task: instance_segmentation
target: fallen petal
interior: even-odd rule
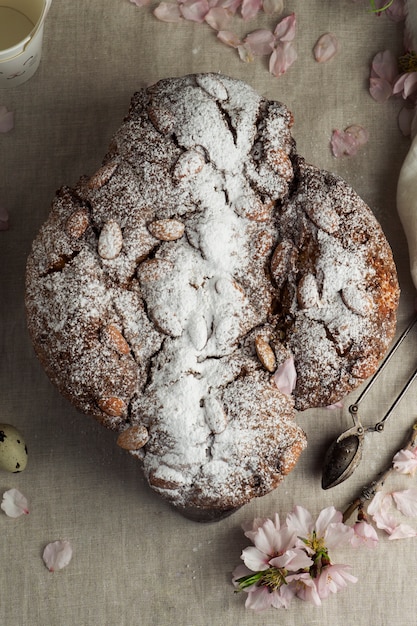
[[[6,133],[13,129],[14,125],[14,114],[12,111],[8,111],[4,105],[0,105],[0,132]]]
[[[210,8],[208,4],[207,0],[187,0],[180,4],[179,7],[181,15],[187,20],[199,23],[203,22]]]
[[[401,491],[393,492],[392,496],[399,511],[404,515],[408,517],[417,517],[417,488],[412,488]]]
[[[332,134],[330,144],[332,153],[334,157],[339,158],[343,156],[354,156],[357,152],[359,145],[354,135],[352,135],[344,131],[342,131],[335,129]]]
[[[3,493],[3,499],[1,504],[1,508],[7,516],[14,518],[20,517],[21,515],[29,513],[28,502],[25,496],[21,492],[14,488],[13,488]]]
[[[251,49],[247,44],[243,43],[243,44],[237,46],[238,53],[241,60],[246,63],[250,63],[254,61],[254,55]]]
[[[244,43],[247,44],[255,56],[262,56],[267,55],[272,53],[274,41],[274,36],[272,32],[266,29],[260,29],[248,34],[244,40]]]
[[[346,128],[345,132],[354,137],[359,147],[360,146],[365,145],[369,140],[369,132],[363,127],[359,125],[354,124]]]
[[[223,31],[229,24],[231,20],[232,16],[229,10],[225,9],[221,7],[214,7],[209,9],[209,10],[205,17],[205,22],[216,31]]]
[[[293,13],[288,16],[282,19],[277,25],[274,31],[275,38],[279,41],[285,42],[289,42],[294,40],[296,29],[296,17],[294,13]]]
[[[161,2],[155,9],[153,12],[154,16],[161,21],[168,23],[176,23],[180,22],[184,19],[181,14],[178,5],[173,3]]]
[[[319,63],[327,62],[335,56],[339,49],[339,43],[335,35],[331,33],[326,33],[321,36],[316,43],[313,49],[314,59]]]
[[[290,396],[295,387],[297,378],[297,375],[294,362],[294,358],[292,356],[279,365],[272,378],[273,381],[279,390],[283,393]]]
[[[261,8],[262,4],[262,0],[242,0],[241,8],[241,12],[242,18],[246,21],[252,19],[257,15]]]
[[[53,572],[64,568],[70,563],[72,556],[72,548],[70,544],[67,540],[60,540],[47,544],[43,553],[43,560],[50,572]]]
[[[269,62],[269,70],[272,75],[278,77],[285,73],[297,59],[297,53],[292,43],[286,41],[281,43],[279,43],[272,53]]]
[[[217,34],[217,38],[223,43],[229,46],[234,48],[238,48],[242,43],[238,36],[234,33],[230,31],[219,31]]]
[[[389,82],[383,78],[375,77],[370,77],[369,90],[370,94],[375,101],[379,103],[382,103],[388,100],[393,94],[393,88]]]
[[[276,14],[280,14],[283,12],[284,8],[284,0],[263,0],[262,5],[263,10],[265,14],[270,16]]]

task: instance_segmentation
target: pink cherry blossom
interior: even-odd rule
[[[409,474],[413,477],[417,469],[417,447],[412,449],[404,449],[397,452],[393,458],[393,466],[395,470],[402,474]]]
[[[43,553],[43,560],[47,568],[52,572],[62,569],[70,563],[73,553],[71,545],[68,540],[60,540],[47,544]]]
[[[244,20],[249,20],[255,18],[258,13],[261,9],[262,5],[262,0],[242,0],[241,5],[241,15]]]
[[[269,63],[269,72],[276,77],[278,77],[285,73],[297,59],[297,53],[291,41],[281,41],[272,52]]]
[[[274,35],[277,40],[284,42],[289,42],[293,41],[295,37],[296,27],[297,21],[294,12],[288,16],[282,19],[277,25],[274,31]]]
[[[360,521],[355,523],[353,527],[354,533],[351,539],[351,543],[353,547],[357,547],[364,546],[371,548],[377,547],[379,539],[377,533],[375,529],[372,525],[364,521]]]
[[[404,515],[408,517],[417,517],[417,488],[411,488],[406,490],[398,491],[394,492],[391,494],[395,502],[397,509]]]
[[[203,22],[210,8],[207,0],[185,0],[185,2],[180,3],[179,7],[181,15],[187,20],[194,22],[201,23]]]
[[[211,7],[205,17],[205,22],[211,26],[214,30],[221,31],[225,30],[230,23],[232,16],[229,10],[221,7]]]
[[[398,67],[396,58],[390,50],[386,50],[378,53],[374,56],[371,66],[369,89],[371,96],[379,103],[385,102],[393,93],[393,89],[394,83],[398,75]]]
[[[292,575],[292,584],[294,587],[295,595],[299,598],[303,600],[312,604],[317,607],[321,606],[321,599],[318,592],[316,584],[313,578],[309,575],[302,574],[300,575]]]
[[[343,523],[343,518],[342,513],[338,511],[332,506],[323,509],[315,521],[306,508],[297,505],[292,512],[288,514],[286,521],[289,530],[294,532],[301,542],[311,554],[317,551],[317,545],[330,549],[350,542],[353,534],[352,528]]]
[[[230,31],[222,30],[217,33],[217,38],[223,43],[229,46],[234,48],[238,48],[242,43],[239,37],[234,33]]]
[[[4,492],[2,501],[1,508],[9,517],[16,518],[29,513],[28,503],[27,499],[18,489],[13,488]]]
[[[394,510],[392,504],[392,498],[391,494],[377,492],[368,506],[368,512],[372,517],[378,528],[385,531],[389,536],[390,540],[412,537],[417,535],[416,531],[410,525],[399,522],[394,514]]]
[[[355,124],[350,126],[343,131],[335,129],[332,134],[330,144],[333,156],[337,158],[344,156],[352,156],[356,155],[360,147],[364,145],[369,139],[369,133],[364,127]]]
[[[262,56],[267,55],[272,53],[273,48],[275,40],[274,36],[272,32],[266,29],[260,29],[250,33],[245,37],[244,42],[249,47],[252,52],[254,56]]]
[[[177,4],[166,2],[160,2],[153,12],[154,16],[161,21],[169,23],[179,23],[184,19],[180,11],[179,5]]]
[[[405,137],[411,135],[412,129],[412,125],[413,121],[416,111],[416,109],[406,105],[406,106],[402,107],[398,115],[398,125],[400,130]]]
[[[324,33],[318,40],[313,48],[313,52],[315,60],[319,63],[323,63],[328,61],[332,59],[337,53],[339,49],[339,43],[336,37],[333,33]]]
[[[272,378],[273,382],[278,388],[281,392],[290,396],[295,387],[297,378],[297,373],[295,367],[294,358],[295,357],[291,356],[278,366]]]
[[[410,98],[414,101],[417,96],[417,72],[409,72],[400,75],[394,83],[392,91],[394,95],[401,95],[405,99]]]
[[[349,582],[356,583],[358,579],[356,577],[349,573],[350,567],[349,565],[335,564],[331,564],[323,569],[316,580],[317,591],[320,598],[325,599],[332,593],[336,593],[346,587]]]

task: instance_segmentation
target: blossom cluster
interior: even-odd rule
[[[322,599],[346,587],[349,582],[356,582],[357,578],[350,573],[348,565],[334,563],[328,552],[337,546],[352,543],[355,536],[355,530],[342,522],[342,513],[331,507],[323,509],[315,521],[307,509],[297,505],[287,516],[285,522],[281,524],[278,513],[271,519],[256,519],[251,529],[246,530],[245,535],[255,544],[244,549],[241,556],[244,563],[236,568],[233,574],[233,582],[237,591],[244,590],[247,594],[245,606],[256,611],[261,611],[271,606],[277,608],[288,608],[294,596],[310,602],[316,606],[320,606]]]
[[[343,514],[332,506],[323,509],[315,520],[309,511],[301,506],[296,506],[282,524],[278,513],[272,518],[257,518],[250,527],[244,529],[244,534],[254,543],[242,551],[241,558],[244,562],[233,571],[233,581],[236,591],[243,591],[247,593],[245,608],[261,611],[270,607],[279,608],[288,608],[292,600],[297,597],[318,606],[330,595],[346,588],[349,583],[354,583],[358,579],[350,572],[351,566],[334,562],[332,553],[337,548],[343,546],[376,548],[379,539],[376,528],[385,532],[393,540],[417,536],[417,530],[398,516],[417,519],[417,488],[406,489],[385,494],[381,488],[388,474],[394,471],[413,476],[417,470],[417,429],[415,425],[410,445],[396,453],[389,469],[379,483],[373,483],[373,490],[366,498],[369,502],[365,513],[363,500],[354,501],[354,510],[358,510],[357,520],[352,526],[346,525],[347,512]]]
[[[413,49],[413,44],[411,34],[406,28],[404,32],[404,55],[398,59],[390,49],[380,51],[374,56],[371,66],[369,82],[369,91],[371,95],[377,102],[382,103],[394,96],[403,98],[404,104],[399,114],[398,120],[400,129],[404,135],[409,135],[411,131],[411,122],[414,115],[417,102],[417,51]],[[396,23],[404,21],[406,16],[405,0],[394,0],[385,12],[390,19]]]

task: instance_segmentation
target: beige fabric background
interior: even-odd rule
[[[417,538],[392,542],[382,535],[378,549],[338,552],[339,561],[350,563],[360,582],[328,600],[318,609],[296,600],[289,610],[257,614],[244,609],[244,595],[234,595],[230,575],[247,543],[240,524],[260,515],[284,514],[300,503],[315,513],[331,504],[343,509],[401,446],[405,432],[417,415],[414,386],[388,424],[384,435],[370,435],[362,466],[348,482],[325,493],[320,486],[320,460],[328,442],[352,423],[346,410],[317,410],[300,414],[298,420],[308,434],[309,446],[296,469],[276,492],[250,504],[218,524],[200,525],[183,519],[148,489],[134,460],[115,445],[115,436],[71,408],[49,383],[34,356],[26,331],[23,300],[25,262],[33,237],[48,214],[51,198],[61,184],[73,184],[81,174],[91,174],[99,165],[111,137],[127,109],[133,91],[163,77],[198,71],[219,71],[247,81],[265,96],[285,102],[295,113],[294,133],[299,151],[312,163],[343,175],[371,206],[392,244],[402,287],[398,329],[402,329],[413,313],[415,293],[409,276],[407,248],[395,208],[396,179],[410,142],[397,129],[398,100],[376,105],[367,92],[369,65],[374,54],[385,47],[401,53],[402,26],[369,14],[362,4],[346,0],[286,0],[286,12],[295,11],[299,19],[296,40],[299,60],[280,80],[270,76],[262,59],[245,66],[234,51],[218,43],[209,27],[189,24],[167,25],[157,21],[148,9],[139,9],[127,0],[53,0],[45,31],[43,59],[36,75],[24,86],[0,91],[0,103],[16,113],[15,130],[1,136],[0,196],[11,212],[11,230],[0,233],[0,421],[13,423],[25,433],[30,455],[27,470],[17,476],[0,471],[0,491],[17,486],[31,501],[31,515],[14,520],[0,514],[0,623],[5,626],[208,626],[221,623],[228,626],[291,624],[302,626],[344,624],[413,625],[416,612]],[[365,402],[364,420],[368,426],[381,416],[415,364],[416,335]],[[361,123],[370,131],[370,142],[355,158],[335,160],[328,149],[331,130]],[[45,544],[61,537],[71,541],[75,555],[67,569],[51,575],[40,558]],[[339,55],[326,65],[315,64],[311,51],[318,36],[327,31],[335,32],[342,46]],[[263,19],[242,25],[242,33],[275,23],[277,19]]]

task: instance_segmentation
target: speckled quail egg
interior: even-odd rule
[[[9,424],[0,424],[0,469],[15,473],[23,471],[25,469],[27,462],[27,449],[24,438],[18,430],[13,426]]]

